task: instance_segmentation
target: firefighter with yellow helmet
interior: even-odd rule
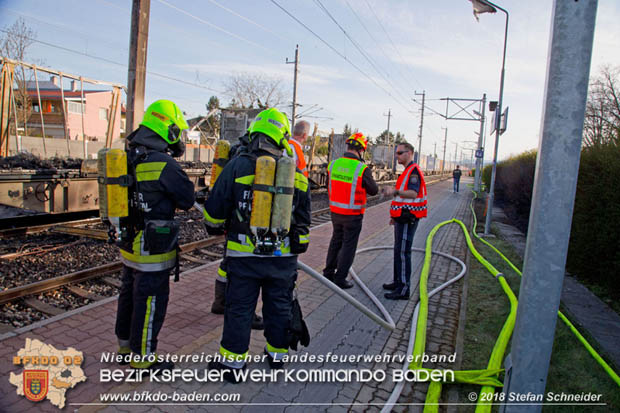
[[[129,205],[128,224],[124,224],[119,243],[123,268],[122,285],[119,296],[115,331],[120,347],[119,354],[126,355],[132,352],[131,367],[165,370],[174,368],[170,362],[160,362],[154,357],[157,344],[157,337],[165,318],[169,296],[169,279],[171,271],[176,266],[178,276],[178,259],[177,255],[179,224],[173,219],[176,208],[187,210],[194,204],[194,186],[180,166],[173,158],[181,156],[185,149],[181,137],[182,131],[188,128],[182,112],[176,104],[167,100],[158,100],[149,106],[139,127],[127,137],[126,143],[128,175],[132,177],[129,189]]]
[[[378,194],[378,187],[369,168],[364,164],[363,155],[367,148],[367,138],[360,132],[352,134],[346,141],[347,150],[342,157],[331,162],[328,166],[328,190],[333,232],[330,242],[323,275],[344,290],[353,287],[352,283],[346,280],[347,275],[354,259],[366,205],[366,194],[373,195]]]
[[[284,357],[290,347],[296,348],[295,338],[291,330],[294,285],[296,276],[297,254],[305,252],[309,243],[310,197],[307,178],[295,167],[291,149],[287,141],[290,130],[288,118],[274,107],[259,113],[250,127],[250,140],[248,150],[228,162],[212,189],[210,197],[206,200],[204,213],[208,233],[213,234],[226,232],[227,277],[225,319],[220,349],[221,361],[209,363],[210,368],[223,370],[225,380],[236,382],[235,370],[244,368],[249,345],[252,321],[259,294],[262,290],[264,329],[266,341],[265,353],[272,368],[280,368]]]

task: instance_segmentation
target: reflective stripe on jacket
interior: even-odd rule
[[[366,192],[362,185],[362,176],[367,166],[360,160],[342,157],[330,163],[328,167],[329,177],[328,191],[329,193],[330,209],[332,212],[346,215],[357,215],[364,214],[366,205]]]
[[[308,172],[304,154],[301,146],[299,142],[294,139],[290,139],[289,142],[294,148],[293,153],[296,164],[296,166],[307,179],[308,176]]]
[[[418,197],[414,199],[408,198],[404,198],[399,196],[395,197],[391,204],[390,211],[390,215],[393,219],[401,216],[404,209],[408,210],[417,218],[422,218],[427,216],[427,194],[426,187],[423,175],[417,164],[413,163],[407,167],[399,177],[396,184],[396,189],[401,192],[407,190],[407,185],[414,170],[417,170],[420,180],[420,184],[418,192]]]
[[[150,272],[166,270],[174,267],[176,263],[177,251],[175,249],[166,253],[150,255],[149,252],[144,250],[145,241],[144,238],[143,231],[139,231],[134,240],[132,247],[132,251],[127,251],[123,249],[120,249],[122,263],[137,270],[145,272]]]
[[[166,270],[174,267],[176,263],[176,258],[177,254],[176,249],[165,253],[157,254],[151,254],[143,248],[146,244],[143,231],[141,229],[136,235],[133,240],[131,251],[120,249],[122,263],[129,267],[145,272],[150,272]],[[135,171],[138,191],[142,188],[146,190],[151,194],[158,184],[163,171],[167,164],[164,160],[154,162],[144,162],[136,165]]]

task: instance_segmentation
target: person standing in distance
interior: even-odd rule
[[[329,200],[333,230],[326,259],[326,266],[323,271],[323,275],[342,289],[353,288],[353,284],[345,279],[354,260],[366,205],[367,194],[374,195],[378,193],[378,187],[369,168],[364,164],[363,155],[367,148],[367,138],[360,132],[354,134],[346,140],[347,150],[341,158],[331,162],[328,166],[328,186]]]
[[[452,174],[453,178],[453,191],[454,193],[459,192],[459,185],[462,172],[460,169],[459,165],[457,165]]]
[[[179,107],[169,100],[159,100],[148,106],[140,126],[126,138],[129,170],[134,182],[130,188],[129,229],[120,239],[121,260],[123,265],[122,284],[119,295],[115,332],[120,346],[118,353],[123,356],[132,353],[141,357],[131,359],[130,363],[133,368],[157,370],[170,370],[175,366],[172,362],[147,360],[156,353],[158,334],[163,324],[169,299],[169,280],[171,269],[178,265],[177,253],[179,225],[174,219],[175,209],[189,210],[195,202],[194,185],[173,157],[183,156],[185,148],[180,135],[188,126]]]
[[[303,150],[303,146],[309,134],[310,124],[304,120],[296,122],[293,131],[293,135],[289,142],[292,148],[297,167],[302,173],[308,179],[308,172],[305,158]]]
[[[387,188],[383,191],[386,196],[394,196],[390,209],[390,225],[394,225],[394,256],[393,283],[383,284],[383,288],[392,292],[384,294],[386,298],[395,300],[399,299],[408,300],[410,295],[410,281],[412,268],[411,257],[411,250],[414,236],[418,225],[419,219],[427,216],[427,198],[426,187],[423,175],[417,164],[413,162],[414,147],[408,143],[400,143],[397,147],[396,155],[399,164],[406,168],[398,178],[395,188]]]

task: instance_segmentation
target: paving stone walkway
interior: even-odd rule
[[[176,380],[172,383],[101,383],[99,375],[101,369],[112,369],[118,366],[100,361],[102,352],[117,350],[113,329],[117,302],[111,298],[104,303],[47,321],[36,326],[0,338],[0,411],[17,412],[30,410],[34,404],[15,394],[15,388],[8,381],[8,373],[22,371],[11,363],[12,357],[28,338],[36,338],[60,348],[71,346],[83,352],[86,357],[83,368],[89,379],[67,393],[67,410],[115,412],[161,411],[166,412],[204,411],[231,412],[379,411],[388,398],[394,385],[391,379],[392,370],[400,369],[401,363],[358,360],[336,361],[294,362],[287,364],[287,371],[317,370],[385,371],[386,380],[346,381],[296,380],[288,383],[282,376],[275,382],[248,382],[237,384]],[[298,295],[311,336],[310,346],[292,354],[300,356],[350,356],[406,354],[411,318],[418,299],[417,288],[409,301],[391,301],[384,298],[381,284],[392,280],[392,251],[388,249],[359,255],[353,264],[357,274],[386,307],[396,322],[396,329],[392,332],[383,329],[330,290],[305,273],[298,274]],[[160,336],[158,352],[185,355],[216,354],[219,348],[223,318],[209,313],[217,264],[211,264],[183,276],[180,282],[171,284],[171,297],[167,316]],[[464,281],[461,280],[430,299],[426,351],[428,355],[451,355],[457,352],[457,339]],[[436,224],[455,217],[470,225],[469,192],[452,193],[450,180],[429,186],[429,217],[421,221],[414,240],[414,247],[423,248],[428,234]],[[107,405],[99,403],[102,393],[141,394],[146,391],[163,394],[216,393],[226,394],[239,393],[241,399],[233,404],[121,404]],[[393,244],[393,228],[388,225],[389,203],[383,203],[367,210],[358,248]],[[319,272],[323,267],[331,233],[331,223],[312,228],[310,250],[299,259]],[[459,226],[451,223],[438,231],[432,249],[466,259],[465,239]],[[429,279],[429,291],[458,274],[461,266],[443,257],[433,258]],[[408,383],[393,411],[421,411],[426,391],[426,385]],[[250,355],[261,355],[265,342],[262,332],[252,332]],[[412,285],[417,285],[422,266],[423,254],[414,252]],[[356,287],[346,291],[374,311],[379,312],[360,289]],[[425,364],[425,367],[437,367],[457,370],[460,366],[458,354],[456,363]],[[206,369],[206,363],[176,363],[180,369]],[[38,411],[58,411],[48,401],[36,404]],[[249,364],[248,370],[269,370],[266,361]],[[443,401],[449,395],[448,390],[444,389]]]

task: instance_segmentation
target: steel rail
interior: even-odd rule
[[[110,263],[45,280],[5,290],[0,292],[0,305],[26,296],[56,289],[68,284],[76,283],[101,276],[117,272],[122,269],[122,263],[118,261]],[[181,246],[181,254],[223,242],[224,238],[219,236],[188,243]]]

